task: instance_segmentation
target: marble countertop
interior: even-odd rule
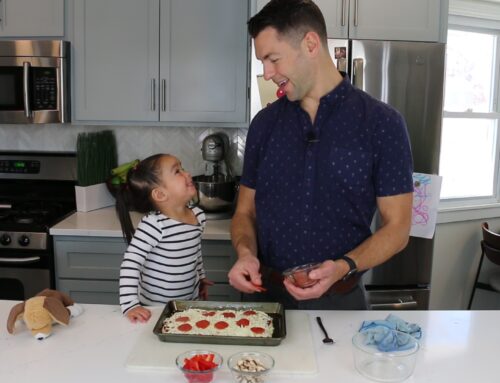
[[[85,311],[81,316],[71,319],[69,326],[54,325],[52,336],[42,341],[34,339],[23,323],[18,322],[14,336],[4,330],[0,334],[0,380],[4,382],[29,383],[33,382],[42,383],[84,383],[93,382],[126,383],[148,382],[152,383],[185,382],[184,378],[175,368],[167,371],[129,371],[126,366],[127,359],[149,324],[132,324],[121,315],[119,306],[107,305],[82,305]],[[496,331],[500,318],[500,311],[400,311],[396,314],[407,321],[420,324],[424,330],[414,374],[406,381],[421,383],[464,382],[479,381],[488,383],[498,381],[497,359],[500,348],[500,331]],[[308,311],[314,354],[317,365],[317,374],[305,376],[271,374],[265,383],[306,382],[316,383],[337,382],[365,383],[370,382],[356,371],[353,360],[351,339],[364,319],[383,319],[390,313],[386,311]],[[322,336],[314,319],[317,314],[321,316],[325,325],[336,344],[327,346],[321,342]],[[11,301],[0,301],[0,321],[6,323],[9,310],[17,302]],[[220,383],[233,382],[225,364],[216,375],[216,381]],[[156,322],[162,308],[154,308],[151,320]],[[175,344],[164,343],[164,347],[180,347]],[[202,347],[193,343],[193,348]],[[240,346],[244,350],[250,346]]]
[[[50,230],[50,234],[57,236],[85,236],[108,237],[122,237],[122,234],[119,221],[116,215],[114,207],[109,207],[88,212],[76,212],[54,226]],[[204,240],[230,240],[230,219],[224,220],[207,220],[206,226],[202,238]],[[134,224],[138,223],[142,216],[140,213],[132,212],[131,217]]]

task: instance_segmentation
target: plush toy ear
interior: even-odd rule
[[[50,297],[46,297],[43,306],[49,313],[52,319],[57,322],[64,325],[69,325],[70,314],[68,308],[67,310],[62,301],[56,298]]]
[[[24,312],[25,303],[23,302],[16,305],[12,308],[8,317],[7,324],[7,329],[10,334],[13,334],[15,326],[15,324],[17,320]]]
[[[75,302],[66,294],[57,290],[46,289],[36,295],[42,295],[42,296],[55,298],[63,302],[64,306],[69,306],[74,304]]]

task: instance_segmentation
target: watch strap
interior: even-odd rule
[[[344,255],[339,258],[347,262],[349,266],[349,270],[342,279],[344,281],[346,280],[358,271],[357,266],[354,260],[351,258],[345,255]]]

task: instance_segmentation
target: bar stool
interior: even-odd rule
[[[492,273],[489,279],[489,284],[480,283],[478,280],[485,255],[493,263],[500,266],[500,234],[494,232],[489,229],[488,223],[484,222],[482,225],[483,240],[481,242],[481,246],[482,252],[471,295],[468,307],[470,311],[476,287],[477,288],[485,289],[491,291],[500,292],[500,269]]]

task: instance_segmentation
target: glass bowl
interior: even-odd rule
[[[235,382],[240,383],[264,383],[265,378],[274,367],[274,359],[269,355],[265,353],[254,351],[250,351],[248,352],[240,352],[230,356],[227,363]],[[256,368],[254,363],[252,366],[252,361],[256,362],[257,368]]]
[[[184,375],[188,383],[208,383],[213,382],[214,374],[220,367],[222,365],[223,359],[221,355],[213,351],[205,350],[190,350],[192,351],[187,351],[177,356],[176,361],[176,365]],[[213,360],[211,361],[217,365],[213,367],[203,370],[202,367],[198,370],[185,367],[186,363],[186,360],[190,360],[198,355],[213,355]]]
[[[310,263],[306,264],[287,269],[287,270],[283,271],[283,276],[289,280],[294,284],[299,287],[303,288],[310,287],[317,283],[318,280],[309,278],[309,272],[319,267],[323,263]]]
[[[354,335],[352,339],[354,363],[356,368],[360,374],[370,379],[381,382],[400,382],[408,378],[413,373],[419,348],[419,344],[417,340],[408,334],[393,330],[393,335],[399,337],[404,340],[405,345],[394,351],[380,351],[376,344],[368,344],[373,337],[369,332],[361,332]]]

